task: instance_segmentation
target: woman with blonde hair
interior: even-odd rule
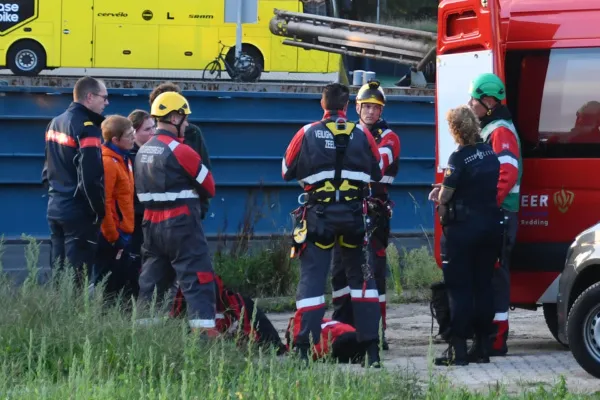
[[[449,158],[442,183],[434,186],[429,198],[438,203],[437,208],[443,231],[442,244],[442,269],[450,307],[450,330],[448,338],[449,346],[442,357],[436,358],[435,365],[466,365],[470,362],[483,363],[489,362],[488,346],[490,326],[494,315],[492,281],[494,266],[500,253],[503,215],[497,201],[497,186],[500,165],[497,155],[489,145],[482,142],[480,135],[479,121],[471,109],[465,105],[450,110],[446,115],[450,131],[458,147]],[[472,336],[474,329],[476,348],[468,354],[466,340]]]

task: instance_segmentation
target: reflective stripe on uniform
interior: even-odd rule
[[[504,155],[497,158],[499,159],[500,164],[508,164],[512,165],[516,168],[519,168],[519,164],[517,159],[516,158],[509,155]]]
[[[496,313],[494,316],[494,321],[508,321],[508,312],[505,312],[501,313]]]
[[[296,306],[297,310],[300,310],[304,308],[313,307],[324,305],[325,305],[325,298],[322,294],[322,296],[313,297],[300,300],[296,301]]]
[[[346,295],[350,294],[350,288],[351,287],[347,286],[343,288],[338,290],[332,291],[332,298],[337,298],[342,297]]]
[[[379,152],[381,157],[379,164],[380,168],[383,169],[384,163],[383,155],[387,156],[388,160],[388,165],[391,165],[393,162],[393,155],[391,149],[387,147],[382,147],[384,148],[379,148]]]
[[[174,201],[180,199],[184,199],[199,198],[199,195],[193,190],[184,190],[180,192],[154,193],[138,193],[138,198],[141,202],[145,202],[152,201],[161,202]]]
[[[363,290],[359,289],[354,289],[352,290],[351,291],[351,297],[354,299],[374,299],[379,300],[379,295],[378,290],[374,289],[370,289],[366,290],[363,297]]]
[[[339,324],[339,321],[331,320],[333,321],[324,322],[326,323],[321,324],[321,329],[325,329],[328,326]]]
[[[193,320],[189,320],[189,326],[192,328],[215,328],[216,324],[214,319],[195,319]]]
[[[209,172],[208,168],[203,164],[202,163],[201,168],[196,178],[196,181],[201,184],[203,183]]]
[[[299,181],[309,185],[313,185],[321,181],[329,179],[333,179],[335,177],[335,173],[334,169],[329,171],[324,171],[305,177]],[[350,180],[366,182],[366,183],[370,182],[370,175],[366,173],[354,171],[342,170],[341,173],[341,178]]]

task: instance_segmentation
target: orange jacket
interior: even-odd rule
[[[133,233],[134,229],[134,188],[133,167],[130,159],[125,163],[123,157],[107,146],[103,144],[102,149],[102,156],[104,168],[105,190],[105,209],[106,215],[101,226],[101,231],[106,240],[111,243],[116,241],[119,237],[118,229],[127,234]],[[117,211],[117,206],[121,216]]]

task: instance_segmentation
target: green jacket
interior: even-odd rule
[[[194,149],[200,156],[204,165],[210,170],[212,169],[210,159],[209,153],[201,130],[198,126],[190,123],[184,133],[184,143],[188,145]],[[202,212],[202,218],[204,219],[208,211],[210,204],[210,199],[206,198],[202,198],[201,202]]]

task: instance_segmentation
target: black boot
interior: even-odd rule
[[[383,331],[382,338],[382,348],[384,351],[388,351],[389,350],[389,346],[386,339],[385,335],[385,331]]]
[[[489,341],[487,335],[476,334],[474,338],[473,343],[467,354],[468,361],[472,363],[490,363],[489,352]]]
[[[379,348],[378,341],[374,341],[368,344],[366,351],[366,359],[364,365],[369,368],[381,368],[381,362],[379,354]]]
[[[300,364],[300,369],[308,367],[309,363],[309,351],[308,347],[304,346],[296,346],[295,351],[298,356]]]
[[[448,349],[444,352],[442,356],[435,359],[435,365],[440,366],[448,366],[452,365],[461,366],[465,366],[469,364],[467,353],[467,349],[466,340],[454,338],[450,341]]]

